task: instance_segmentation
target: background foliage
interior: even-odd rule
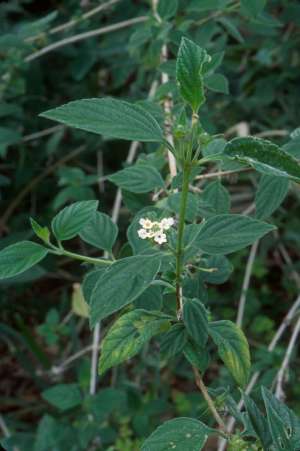
[[[12,0],[1,4],[0,66],[1,70],[0,141],[1,247],[33,236],[27,214],[47,225],[57,211],[71,201],[99,199],[101,211],[110,214],[116,194],[115,178],[107,176],[129,165],[125,162],[130,143],[107,139],[51,123],[37,114],[75,99],[108,95],[133,100],[148,99],[150,86],[154,87],[150,105],[158,121],[162,121],[161,103],[169,91],[173,93],[174,109],[177,103],[175,88],[175,58],[182,35],[189,37],[215,55],[211,64],[217,71],[206,76],[205,83],[210,89],[200,118],[204,128],[211,134],[225,133],[227,137],[251,132],[283,145],[294,156],[300,158],[299,134],[290,135],[299,125],[299,44],[300,8],[296,2],[285,0],[263,1],[197,0],[161,1],[158,10],[161,22],[153,16],[150,1],[111,1],[109,7],[85,19],[83,15],[100,5],[92,1],[37,2]],[[128,363],[101,376],[96,396],[89,396],[91,336],[79,286],[85,269],[68,259],[58,260],[49,256],[44,263],[0,285],[1,319],[1,409],[8,429],[12,436],[8,441],[23,451],[32,450],[33,439],[36,451],[52,449],[88,449],[135,450],[161,420],[179,416],[196,416],[209,421],[205,403],[195,387],[187,365],[181,357],[170,362],[159,359],[158,347],[145,347],[141,355]],[[280,233],[268,236],[260,243],[253,267],[243,326],[251,345],[254,369],[262,371],[260,382],[270,387],[282,362],[289,332],[271,353],[266,349],[299,291],[299,191],[294,184],[279,210],[271,218]],[[233,277],[217,289],[210,286],[213,274],[198,283],[208,282],[209,300],[203,299],[216,317],[235,321],[249,252],[247,248],[229,257],[234,269]],[[227,176],[224,184],[232,196],[231,212],[240,213],[252,207],[256,185],[265,183],[270,194],[257,201],[269,205],[274,193],[265,179],[247,174]],[[122,174],[118,172],[124,200],[119,219],[120,236],[113,250],[116,255],[126,256],[131,251],[124,246],[126,228],[136,212],[152,200],[148,193],[122,185]],[[286,391],[288,404],[300,414],[297,362],[296,354],[289,369]],[[213,210],[221,215],[229,200],[217,181],[203,184],[204,210],[215,198],[223,200]],[[139,156],[163,172],[165,163],[163,153],[152,144],[140,146]],[[224,387],[234,385],[229,373],[214,361],[207,376],[208,383],[220,376]],[[161,292],[154,290],[138,300],[141,306],[158,303]],[[68,39],[90,31],[104,29],[103,34],[68,43]],[[75,238],[71,243],[74,250],[89,253],[92,248],[82,245]],[[138,21],[107,31],[106,27],[139,17]],[[168,61],[161,61],[161,48],[166,41],[168,48]],[[170,77],[166,84],[160,84],[163,71]],[[64,40],[66,45],[53,49],[52,44]],[[73,24],[56,30],[57,26],[74,20]],[[101,333],[105,333],[111,321],[105,321]],[[175,198],[170,211],[176,210],[177,202]]]

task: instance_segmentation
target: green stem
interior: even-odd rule
[[[179,221],[177,240],[176,255],[176,296],[177,312],[179,316],[182,308],[181,280],[182,269],[183,263],[182,264],[183,257],[183,241],[185,221],[186,210],[187,202],[189,187],[189,181],[191,168],[189,162],[184,162],[183,171],[183,179],[180,204]]]
[[[114,262],[109,260],[104,259],[94,258],[71,252],[64,249],[59,249],[55,248],[58,250],[48,251],[56,255],[61,255],[69,257],[73,259],[82,261],[84,262],[93,264],[98,265],[110,265]]]

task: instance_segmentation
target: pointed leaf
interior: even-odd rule
[[[120,317],[111,328],[103,341],[101,355],[99,363],[99,371],[101,375],[108,369],[132,357],[138,353],[145,343],[151,339],[155,335],[160,333],[169,327],[169,321],[165,315],[159,312],[151,312],[141,309],[136,309]]]
[[[146,440],[141,447],[141,451],[199,451],[203,449],[209,435],[212,430],[198,420],[191,418],[186,418],[182,417],[167,421],[157,428]]]
[[[120,100],[109,98],[91,98],[74,101],[43,113],[40,116],[60,122],[72,127],[113,138],[120,139],[141,141],[158,142],[163,141],[163,132],[156,120],[150,113],[140,106]]]
[[[272,442],[272,438],[269,431],[268,427],[268,423],[265,417],[261,412],[252,399],[247,395],[243,393],[243,397],[248,416],[252,427],[265,449],[269,449]]]
[[[219,355],[238,384],[243,387],[248,381],[250,369],[250,355],[248,342],[241,329],[232,322],[231,321],[223,320],[224,321],[209,322],[209,333],[212,339],[218,348]]]
[[[113,246],[117,237],[118,233],[118,229],[117,225],[113,222],[109,216],[103,213],[96,212],[92,218],[84,227],[79,234],[80,238],[91,245],[104,250],[111,252]]]
[[[182,98],[191,106],[192,110],[196,113],[205,99],[202,72],[203,64],[209,61],[209,57],[206,51],[193,42],[185,38],[183,38],[180,45],[176,63],[176,76]]]
[[[24,241],[11,245],[3,249],[0,253],[0,280],[15,276],[24,272],[42,260],[48,253],[48,249],[36,243],[29,241]]]
[[[253,167],[258,171],[268,175],[287,177],[295,181],[300,182],[300,166],[297,160],[274,144],[269,141],[252,137],[244,137],[240,138],[236,138],[231,141],[225,146],[224,153],[227,157],[246,163]]]
[[[68,240],[76,236],[86,225],[93,217],[97,209],[98,205],[98,201],[80,201],[72,204],[66,207],[57,214],[53,219],[51,224],[53,232],[56,238],[61,241]]]
[[[258,239],[262,238],[267,233],[276,229],[276,227],[258,220],[243,215],[233,214],[225,214],[211,217],[200,226],[199,233],[193,245],[197,244],[203,251],[211,255],[223,255],[231,253],[241,249],[253,243]]]
[[[91,325],[94,326],[100,320],[119,310],[133,301],[142,294],[155,278],[160,268],[160,257],[156,255],[146,256],[135,256],[122,259],[112,264],[100,277],[94,288],[91,298]]]

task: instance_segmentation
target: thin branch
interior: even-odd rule
[[[279,400],[284,400],[285,398],[285,394],[283,388],[284,381],[284,377],[287,371],[292,354],[294,348],[300,331],[300,315],[293,331],[286,353],[281,366],[278,372],[277,377],[277,382],[275,394],[276,396]]]
[[[196,180],[202,180],[206,179],[213,178],[230,175],[233,174],[237,174],[243,172],[247,172],[253,170],[253,168],[239,168],[241,169],[223,171],[219,171],[211,173],[208,173],[201,175],[195,177]]]
[[[267,130],[259,133],[255,134],[255,136],[263,138],[266,137],[284,137],[290,134],[289,133],[287,130]]]
[[[98,29],[78,34],[61,40],[51,44],[31,54],[25,58],[25,62],[29,62],[38,58],[52,51],[73,43],[81,41],[89,38],[105,34],[111,32],[134,25],[138,23],[145,22],[149,18],[146,16],[141,16],[127,20]]]
[[[259,240],[256,240],[251,247],[251,248],[246,266],[246,267],[242,289],[240,298],[239,302],[237,318],[236,323],[239,327],[242,327],[243,318],[245,309],[247,294],[249,288],[250,282],[253,266],[258,248]]]
[[[86,20],[102,11],[119,2],[121,0],[111,0],[106,3],[101,4],[96,7],[85,13],[80,17],[71,20],[58,26],[51,29],[46,33],[50,34],[55,34],[61,31],[64,31]],[[40,34],[27,39],[28,42],[32,42],[44,35]]]
[[[200,374],[199,370],[195,367],[193,365],[193,370],[195,378],[195,382],[197,386],[201,392],[208,405],[209,408],[212,414],[220,428],[223,432],[226,432],[226,428],[225,424],[223,420],[219,414],[212,399],[209,394]]]
[[[62,125],[57,125],[43,130],[38,132],[23,136],[22,138],[22,142],[26,142],[39,139],[45,136],[47,136],[63,129],[64,129],[64,126]]]

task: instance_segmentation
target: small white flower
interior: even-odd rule
[[[139,238],[144,239],[149,238],[149,232],[146,232],[148,231],[142,228],[138,230],[138,234]]]
[[[139,220],[139,224],[144,228],[147,229],[151,229],[153,225],[152,221],[150,219],[146,218],[142,218]]]
[[[167,230],[168,230],[173,226],[175,222],[173,218],[171,217],[167,218],[162,219],[161,224],[160,222],[162,229]]]
[[[166,234],[162,233],[163,232],[159,232],[155,234],[154,239],[155,242],[161,245],[162,244],[167,242],[167,238]]]

